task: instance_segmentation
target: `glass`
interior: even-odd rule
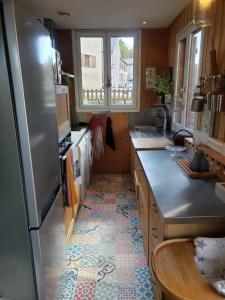
[[[82,97],[83,105],[87,106],[88,105],[97,105],[101,106],[105,104],[105,97],[104,72],[104,46],[102,37],[80,37],[81,57],[81,63],[82,93]]]
[[[186,47],[186,38],[179,42],[178,49],[178,60],[177,71],[176,90],[176,96],[177,102],[181,103],[183,102],[184,84],[184,73],[185,65]],[[180,123],[181,123],[182,113],[182,107],[180,110],[175,113],[175,122]]]
[[[133,105],[133,93],[134,75],[133,77],[134,71],[134,37],[111,37],[110,43],[111,51],[111,101],[112,105]]]
[[[202,41],[202,32],[200,29],[200,31],[193,33],[191,37],[191,53],[189,65],[189,72],[187,92],[187,103],[186,120],[186,124],[185,124],[187,128],[194,129],[195,119],[195,113],[191,111],[191,107],[193,96],[195,89],[199,82],[200,72],[201,53]]]

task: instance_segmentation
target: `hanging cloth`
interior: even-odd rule
[[[95,130],[94,128],[94,134],[93,151],[93,156],[95,160],[100,160],[101,157],[104,156],[104,146],[102,132],[102,126],[99,124]]]
[[[105,115],[103,116],[97,117],[95,116],[91,118],[88,125],[92,132],[93,137],[92,141],[93,147],[92,154],[93,152],[93,158],[96,160],[100,160],[103,155],[104,157],[104,144],[102,131],[105,126],[106,128],[106,123],[107,119]]]
[[[70,148],[72,150],[73,162],[73,172],[74,174],[75,184],[80,185],[82,183],[80,167],[79,154],[78,147],[73,144]]]
[[[112,127],[112,122],[110,117],[107,118],[106,131],[106,143],[114,152],[115,150],[115,143]]]

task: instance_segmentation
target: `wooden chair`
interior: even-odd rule
[[[161,243],[155,250],[151,258],[151,262],[153,274],[157,282],[166,295],[166,299],[177,300],[225,300],[225,296],[219,295],[202,275],[194,261],[194,252],[195,252],[193,240],[187,239],[177,239],[175,240],[171,240]]]

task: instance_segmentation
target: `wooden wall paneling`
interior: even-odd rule
[[[169,29],[169,42],[168,57],[168,65],[170,66],[174,66],[175,50],[176,39],[176,35],[189,23],[191,22],[193,13],[193,6],[191,1],[187,6],[181,13],[181,14],[177,16],[170,26]]]
[[[223,44],[224,28],[225,24],[224,23],[224,9],[225,5],[224,4],[225,0],[217,0],[215,8],[213,23],[213,25],[207,29],[209,33],[209,37],[206,46],[205,44],[206,49],[210,49],[208,51],[209,54],[213,46],[216,51],[217,56],[217,60],[218,72],[222,72],[224,71],[223,67],[223,63],[224,59],[223,58],[225,54],[221,49],[223,48]],[[213,136],[219,139],[224,140],[225,130],[224,124],[225,120],[224,114],[222,113],[217,113],[216,115]],[[210,58],[208,53],[208,56],[204,57],[205,63],[206,61],[206,66],[207,66],[204,71],[204,74],[210,74]]]
[[[121,173],[123,174],[130,173],[130,143],[128,123],[128,113],[111,113],[110,115],[112,122],[112,127],[115,141],[115,145],[116,149],[114,152],[109,146],[105,145],[105,156],[98,161],[94,161],[93,168],[93,173]],[[104,132],[104,139],[105,137],[105,130]]]
[[[141,35],[141,93],[141,108],[153,107],[156,96],[153,90],[146,90],[145,86],[146,82],[145,77],[146,79],[146,67],[155,67],[160,70],[160,72],[164,69],[166,70],[167,66],[167,62],[168,40],[168,29],[143,29]]]
[[[225,70],[225,11],[225,0],[216,0],[216,5],[212,11],[212,15],[214,14],[212,25],[206,28],[205,27],[204,47],[203,52],[203,56],[202,75],[210,75],[210,50],[215,49],[217,53],[218,72],[224,72]],[[188,5],[175,19],[169,28],[169,39],[168,43],[169,47],[168,52],[168,66],[174,66],[175,51],[176,35],[192,20],[193,10],[192,0]],[[225,113],[217,113],[215,120],[214,137],[218,138],[225,141]]]
[[[225,70],[225,58],[224,60],[225,54],[225,1],[223,0],[216,0],[219,2],[217,2],[216,21],[215,38],[216,42],[217,40],[216,49],[218,49],[217,57],[219,72],[224,72]]]

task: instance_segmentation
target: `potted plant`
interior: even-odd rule
[[[167,104],[171,103],[172,86],[170,78],[170,76],[167,76],[163,78],[158,75],[156,75],[155,78],[155,85],[154,90],[158,96],[157,100],[157,104],[162,104],[167,103]]]

